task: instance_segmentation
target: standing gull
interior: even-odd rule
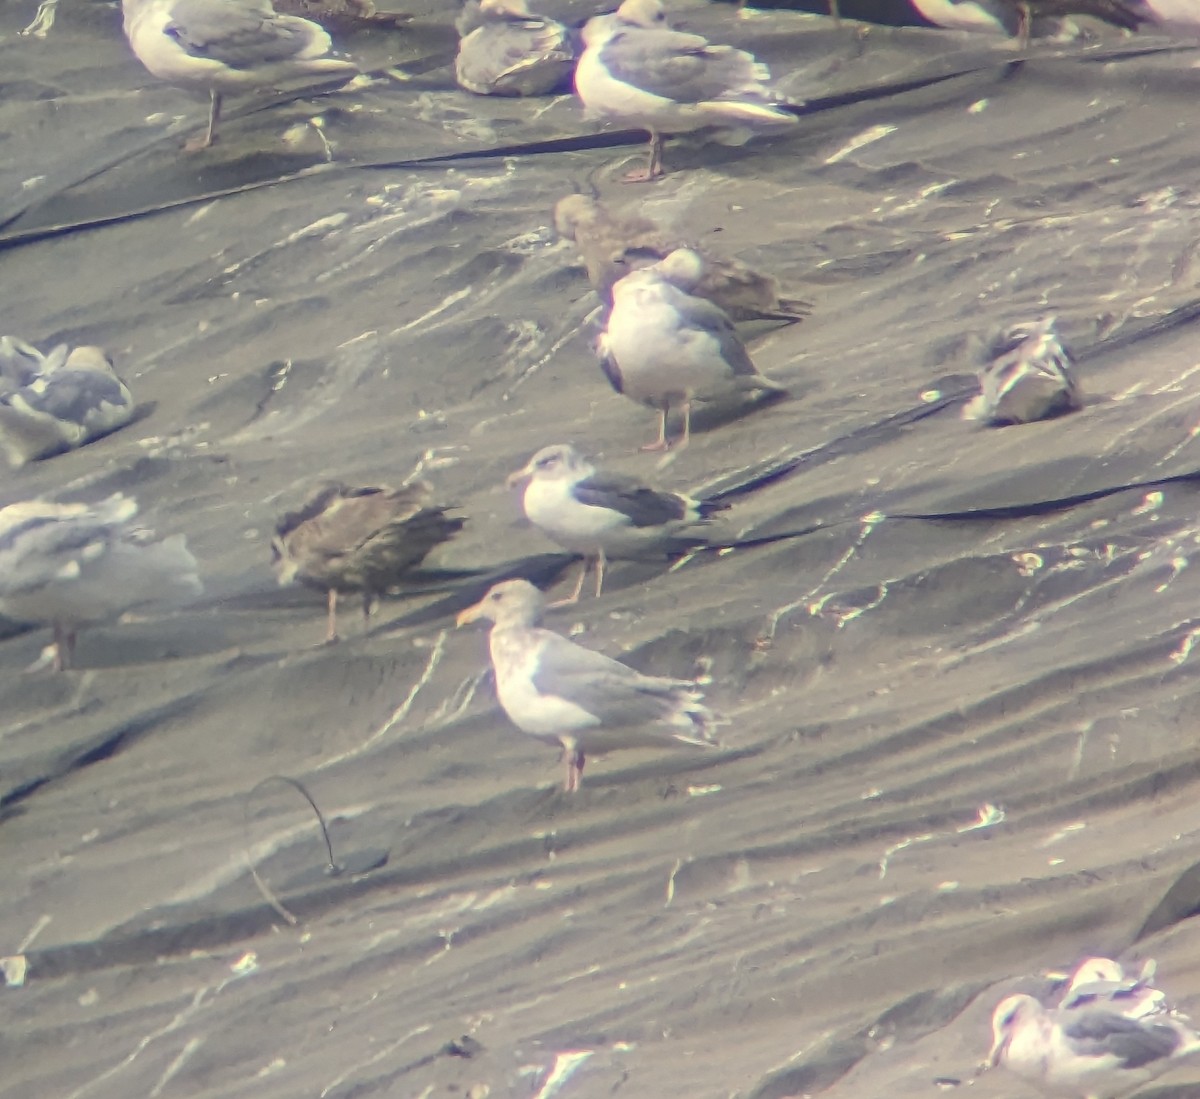
[[[576,61],[576,52],[570,33],[563,24],[531,13],[525,0],[482,0],[473,19],[467,19],[463,24],[473,29],[463,31],[455,63],[456,80],[461,87],[478,95],[523,96],[546,95],[569,85]]]
[[[1062,414],[1082,407],[1082,390],[1076,377],[1073,356],[1060,340],[1054,316],[1036,322],[1015,325],[1004,331],[992,344],[987,354],[987,361],[979,372],[981,392],[963,408],[963,417],[997,425],[1025,423]]]
[[[295,511],[284,514],[277,523],[272,541],[273,560],[281,587],[297,579],[327,593],[327,642],[338,641],[336,613],[339,592],[362,592],[364,621],[370,617],[379,596],[419,564],[434,547],[458,534],[466,520],[446,515],[448,507],[432,504],[432,486],[421,480],[395,490],[386,486],[355,488],[337,482],[319,488]]]
[[[27,356],[36,350],[22,343],[24,354],[11,356],[0,353],[0,443],[13,467],[82,446],[127,424],[134,415],[134,403],[128,386],[116,375],[111,361],[102,349],[88,345],[68,351],[65,345],[60,345],[38,361]]]
[[[124,613],[153,604],[179,603],[202,593],[194,559],[180,534],[155,542],[150,532],[134,528],[131,522],[138,510],[135,500],[117,493],[96,505],[60,504],[37,500],[15,503],[0,510],[0,612],[16,621],[52,624],[54,635],[54,668],[60,671],[70,668],[78,628],[114,619]]]
[[[661,450],[688,445],[692,402],[719,399],[750,391],[787,392],[757,372],[728,315],[711,302],[691,293],[703,276],[703,259],[691,249],[677,249],[663,260],[620,279],[613,287],[613,307],[597,345],[602,368],[616,391],[659,411],[659,438],[642,449]],[[667,441],[667,414],[677,406],[683,414],[682,434],[675,445]]]
[[[185,148],[190,152],[210,147],[216,140],[223,96],[323,75],[350,75],[358,71],[353,62],[329,56],[332,41],[322,26],[303,18],[276,13],[269,0],[122,0],[125,34],[136,56],[154,76],[176,85],[210,93],[210,114],[205,136],[188,140]]]
[[[564,548],[585,556],[573,594],[554,606],[577,603],[590,565],[595,563],[595,596],[601,595],[607,559],[670,552],[673,539],[682,531],[701,523],[726,505],[653,489],[632,477],[599,471],[570,445],[558,444],[541,449],[531,457],[525,467],[508,477],[510,487],[523,482],[522,506],[527,518],[553,541]],[[681,551],[696,543],[679,540]]]
[[[678,745],[711,746],[714,742],[711,729],[721,720],[702,703],[702,694],[692,681],[646,675],[539,626],[542,604],[540,592],[526,580],[510,580],[492,587],[479,603],[463,611],[457,620],[459,626],[484,618],[493,622],[489,642],[498,698],[509,719],[529,736],[562,745],[566,769],[564,788],[569,792],[579,788],[587,755],[623,748]]]
[[[643,127],[651,133],[647,169],[628,175],[628,182],[648,181],[663,175],[662,154],[664,136],[714,127],[719,141],[739,145],[755,134],[781,131],[795,126],[798,118],[779,107],[768,90],[769,71],[750,54],[726,45],[712,45],[700,35],[673,31],[667,26],[662,0],[625,0],[615,14],[592,18],[583,29],[584,50],[576,69],[575,88],[589,116]]]
[[[1117,1099],[1131,1094],[1145,1084],[1200,1053],[1200,1036],[1177,1017],[1159,1014],[1135,1019],[1100,1004],[1050,1010],[1030,995],[1013,995],[1000,1002],[993,1015],[993,1043],[986,1066],[1002,1065],[1048,1094],[1076,1099]]]
[[[596,199],[580,194],[572,194],[560,199],[553,210],[557,234],[576,243],[592,285],[607,308],[612,306],[612,286],[626,275],[663,259],[675,249],[690,247],[688,243],[667,233],[652,221],[638,215],[616,215]],[[715,303],[735,320],[778,320],[793,324],[811,312],[809,302],[781,297],[777,280],[735,259],[725,258],[700,248],[692,248],[703,260],[703,276],[690,292]]]

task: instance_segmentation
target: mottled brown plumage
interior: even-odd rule
[[[613,284],[632,272],[657,263],[678,248],[691,248],[704,259],[704,276],[690,292],[719,306],[734,320],[777,320],[793,323],[802,319],[812,309],[808,302],[780,297],[778,281],[739,262],[695,247],[661,229],[656,223],[637,215],[615,214],[594,198],[577,193],[561,199],[554,208],[555,227],[559,235],[576,243],[591,283],[607,307],[611,306]]]
[[[398,489],[382,486],[357,488],[334,482],[315,491],[299,509],[285,514],[277,521],[272,547],[281,586],[297,580],[328,593],[328,641],[337,641],[336,618],[337,594],[344,592],[362,592],[364,618],[369,616],[378,597],[423,560],[434,547],[456,535],[466,520],[446,515],[447,507],[432,504],[432,488],[427,482],[416,482]]]

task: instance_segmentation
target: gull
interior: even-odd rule
[[[456,80],[461,87],[478,95],[523,96],[545,95],[568,85],[575,66],[576,52],[570,33],[563,24],[531,13],[525,0],[481,0],[473,20],[463,13],[464,25],[473,28],[462,32],[455,64]]]
[[[667,233],[652,221],[638,215],[616,215],[595,198],[574,193],[559,200],[554,209],[554,221],[557,234],[576,243],[591,284],[607,307],[612,307],[612,286],[626,275],[663,259],[675,249],[692,245]],[[690,292],[719,306],[734,320],[777,320],[794,324],[811,311],[809,302],[781,297],[777,279],[757,271],[735,259],[726,258],[697,247],[693,249],[703,260],[703,276]]]
[[[963,408],[963,417],[998,425],[1024,423],[1065,413],[1082,407],[1082,390],[1075,375],[1074,360],[1070,352],[1062,343],[1056,328],[1056,318],[1051,316],[1035,322],[1015,325],[1004,331],[993,343],[988,353],[988,361],[980,370],[981,393]]]
[[[1007,997],[996,1008],[993,1015],[993,1043],[986,1066],[1002,1065],[1049,1095],[1085,1099],[1116,1099],[1130,1094],[1200,1052],[1200,1036],[1175,1016],[1158,1014],[1135,1019],[1097,1003],[1049,1009],[1032,996],[1020,994]]]
[[[135,55],[154,76],[175,85],[210,93],[210,111],[206,135],[191,139],[184,146],[189,152],[207,148],[216,141],[223,96],[320,75],[351,75],[359,70],[352,62],[330,56],[331,38],[320,25],[300,17],[277,14],[269,0],[122,0],[125,34]]]
[[[176,604],[202,594],[196,563],[181,534],[154,541],[152,533],[131,526],[138,509],[136,500],[117,493],[95,505],[54,503],[40,500],[17,502],[0,510],[0,612],[15,621],[50,624],[53,629],[55,671],[70,668],[77,634],[80,627],[118,618],[126,612],[155,604]]]
[[[616,392],[659,410],[659,432],[657,440],[641,449],[662,450],[688,445],[692,402],[719,399],[750,391],[787,392],[757,372],[728,315],[712,302],[691,293],[703,276],[703,259],[692,249],[676,249],[661,261],[625,276],[613,286],[613,308],[597,343],[602,368]],[[667,416],[674,406],[682,410],[683,430],[677,443],[667,441]]]
[[[756,133],[777,132],[797,126],[797,117],[780,108],[767,89],[769,70],[749,53],[726,45],[711,45],[703,36],[669,30],[661,0],[625,0],[614,14],[591,18],[582,31],[584,50],[576,67],[575,88],[588,116],[643,127],[651,133],[647,169],[629,174],[627,182],[647,181],[663,175],[662,154],[664,136],[708,128],[717,129],[717,140],[740,145]]]
[[[585,555],[573,594],[552,606],[577,603],[590,565],[595,565],[595,596],[600,597],[607,559],[670,552],[673,540],[683,531],[706,521],[714,513],[727,505],[656,490],[629,476],[599,471],[568,443],[544,447],[532,456],[525,466],[508,477],[509,488],[523,483],[522,505],[526,517],[553,541],[567,550]],[[678,541],[680,551],[697,543]]]
[[[278,520],[272,541],[273,561],[281,587],[298,580],[327,593],[327,643],[338,641],[336,612],[340,592],[362,592],[364,621],[368,619],[381,595],[411,569],[417,567],[432,549],[461,531],[466,519],[446,515],[448,507],[432,504],[433,489],[427,482],[417,481],[398,489],[382,486],[358,488],[335,482],[316,489],[297,511],[288,512]]]
[[[100,347],[82,346],[69,351],[61,344],[44,357],[24,341],[9,341],[7,347],[0,345],[0,444],[13,467],[79,447],[129,424],[135,408],[129,387],[118,377],[107,354]]]
[[[539,626],[543,601],[539,590],[526,580],[510,580],[492,587],[479,603],[462,611],[456,620],[459,626],[484,618],[493,622],[489,642],[498,698],[509,719],[524,733],[544,741],[561,743],[566,769],[564,787],[567,792],[578,791],[587,755],[632,747],[688,745],[706,747],[714,745],[712,728],[722,720],[702,703],[702,694],[693,681],[646,675]]]
[[[1089,957],[1080,963],[1073,972],[1058,1006],[1067,1010],[1088,1005],[1098,1005],[1130,1018],[1141,1018],[1169,1013],[1178,1014],[1168,1005],[1165,993],[1151,985],[1155,971],[1154,961],[1147,961],[1138,977],[1127,977],[1123,967],[1114,960],[1102,957]]]

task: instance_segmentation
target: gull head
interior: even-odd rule
[[[465,609],[457,616],[456,623],[460,626],[482,619],[491,620],[497,628],[528,627],[537,625],[540,620],[543,603],[541,592],[528,580],[514,579],[493,586],[479,603]]]
[[[701,282],[704,276],[704,261],[701,255],[692,249],[682,248],[676,249],[650,268],[662,278],[684,292],[689,292]]]
[[[646,29],[664,28],[667,22],[665,9],[662,0],[625,0],[616,11],[617,19],[622,23]]]
[[[983,1065],[984,1068],[993,1068],[999,1065],[1004,1058],[1016,1030],[1021,1026],[1023,1021],[1041,1013],[1042,1009],[1041,1004],[1033,997],[1026,994],[1017,994],[1008,997],[999,1003],[993,1013],[992,1020],[993,1042],[990,1052]]]
[[[574,482],[592,474],[594,469],[581,454],[568,444],[555,444],[541,449],[532,456],[524,467],[510,474],[506,480],[507,487],[512,488],[534,479],[546,481],[559,480]]]
[[[519,18],[529,18],[531,14],[530,10],[525,0],[481,0],[479,7],[480,16],[514,17]]]
[[[564,197],[555,204],[553,214],[555,229],[560,238],[573,241],[577,239],[576,235],[578,227],[594,220],[598,212],[598,202],[591,197],[583,194],[572,194]]]

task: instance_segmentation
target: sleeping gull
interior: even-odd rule
[[[134,404],[128,387],[114,372],[112,362],[102,349],[89,345],[70,350],[61,344],[44,357],[19,340],[20,354],[7,355],[0,346],[0,443],[13,467],[85,445],[126,425],[134,415]],[[28,358],[29,351],[41,361]],[[10,340],[8,348],[17,346]]]
[[[659,450],[686,446],[690,437],[691,404],[758,390],[779,393],[787,391],[761,375],[750,359],[727,314],[711,302],[690,292],[703,278],[703,259],[691,249],[677,249],[663,260],[624,277],[613,286],[613,307],[597,345],[603,370],[616,391],[659,411],[659,438],[642,449]],[[674,406],[682,411],[684,429],[676,444],[667,442],[667,416]]]
[[[1098,1005],[1133,1019],[1174,1012],[1167,1002],[1165,993],[1151,985],[1156,967],[1153,961],[1148,961],[1137,978],[1126,976],[1124,968],[1117,961],[1102,957],[1089,957],[1079,964],[1073,972],[1058,1006],[1067,1010],[1088,1005]]]
[[[126,612],[153,604],[182,603],[202,593],[195,562],[181,534],[153,542],[151,533],[131,526],[138,509],[134,500],[117,493],[96,505],[61,504],[35,500],[12,504],[0,510],[0,612],[16,621],[51,624],[54,632],[54,668],[61,671],[70,667],[78,628],[114,619]]]
[[[577,57],[569,30],[561,23],[531,13],[525,0],[483,0],[479,5],[473,28],[462,35],[455,63],[456,81],[466,90],[479,95],[517,96],[546,95],[569,85]]]
[[[576,69],[575,87],[588,116],[643,127],[650,132],[648,168],[628,175],[628,182],[651,180],[663,174],[662,151],[664,136],[709,128],[717,129],[717,139],[730,144],[741,144],[757,133],[778,132],[795,126],[798,118],[779,107],[768,91],[769,70],[749,53],[726,45],[712,45],[700,35],[669,30],[661,0],[625,0],[614,14],[589,19],[582,32],[585,47]]]
[[[1034,322],[1012,326],[993,342],[980,373],[981,393],[963,408],[963,417],[998,425],[1025,423],[1054,416],[1080,408],[1082,404],[1082,390],[1076,377],[1073,357],[1059,337],[1054,316]]]
[[[509,487],[524,483],[522,503],[526,517],[553,541],[564,548],[585,556],[573,594],[554,606],[572,604],[578,601],[590,564],[595,562],[595,596],[601,595],[607,559],[671,552],[672,541],[679,533],[702,522],[726,505],[653,489],[633,477],[599,471],[568,443],[541,448],[524,467],[508,478]],[[696,543],[678,539],[681,552]]]
[[[322,75],[352,75],[359,70],[352,62],[329,56],[332,44],[328,33],[316,23],[294,16],[277,14],[269,0],[122,0],[125,34],[136,56],[154,76],[175,85],[210,93],[210,114],[205,136],[191,139],[184,145],[189,152],[207,148],[216,141],[223,96]]]
[[[1099,1004],[1049,1009],[1032,996],[1020,994],[1006,997],[993,1012],[993,1044],[986,1065],[1002,1065],[1050,1095],[1088,1099],[1113,1099],[1129,1095],[1145,1084],[1200,1053],[1200,1036],[1175,1016],[1159,1014],[1135,1019]]]
[[[591,284],[607,307],[612,307],[612,286],[627,274],[663,259],[675,249],[690,247],[689,243],[665,232],[652,221],[638,215],[616,215],[594,198],[574,193],[559,200],[554,209],[554,223],[558,235],[575,243],[583,260]],[[704,266],[703,276],[690,292],[719,306],[734,320],[777,320],[793,323],[807,315],[812,307],[805,300],[781,298],[777,280],[735,259],[726,258],[696,247]]]
[[[318,489],[296,510],[279,518],[272,541],[273,561],[281,587],[297,580],[327,593],[327,642],[337,642],[336,607],[340,592],[362,592],[364,621],[369,618],[380,595],[397,582],[402,575],[417,566],[434,547],[458,534],[466,520],[446,515],[448,507],[432,504],[432,487],[421,480],[395,490],[385,486],[357,488],[334,482]]]
[[[509,719],[529,736],[562,745],[566,769],[564,789],[578,791],[587,755],[623,748],[679,745],[712,746],[712,727],[721,720],[702,703],[702,694],[692,681],[645,675],[604,655],[582,647],[551,631],[539,627],[542,602],[540,591],[526,580],[510,580],[492,587],[479,603],[462,611],[457,620],[459,626],[484,618],[493,621],[489,642],[498,698]]]

